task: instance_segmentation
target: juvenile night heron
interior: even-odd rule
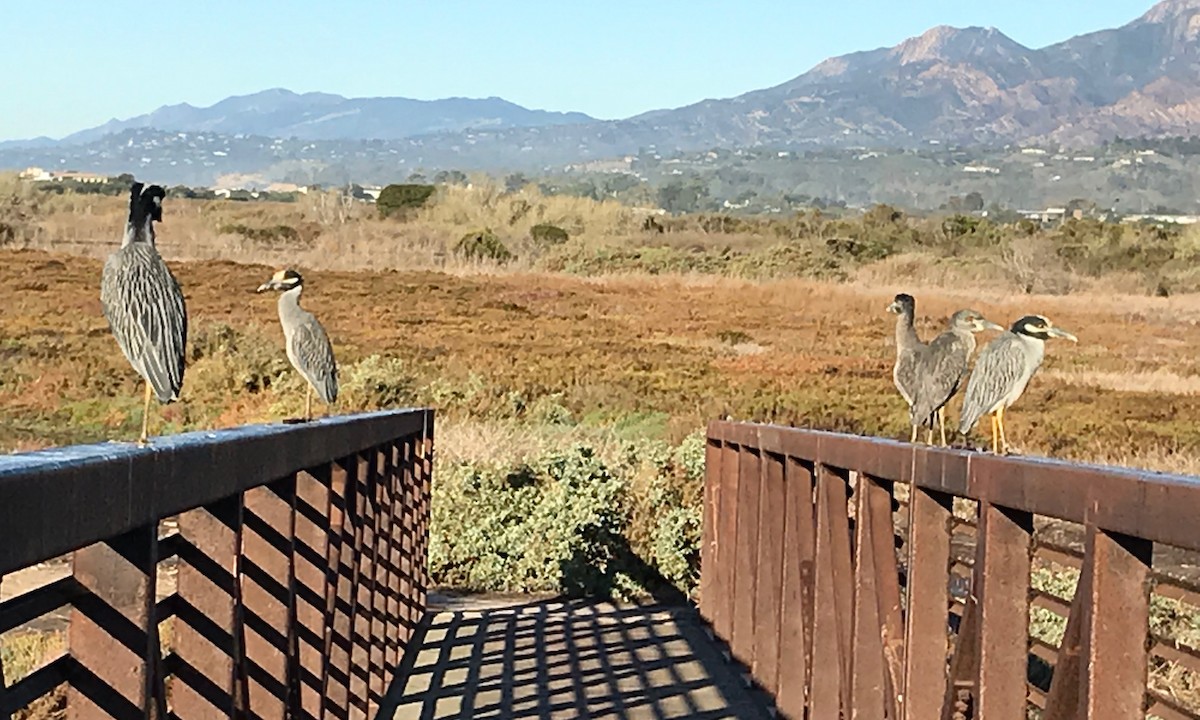
[[[282,291],[278,303],[279,318],[284,332],[287,355],[292,365],[307,381],[305,409],[305,420],[312,420],[312,394],[314,390],[323,402],[330,405],[336,401],[338,394],[337,365],[327,333],[314,315],[300,307],[299,302],[303,287],[303,279],[299,273],[291,269],[278,271],[268,282],[258,287],[258,292],[269,290]]]
[[[1051,321],[1041,315],[1029,315],[1017,320],[1012,327],[989,343],[980,354],[968,383],[958,430],[964,436],[968,435],[983,415],[992,413],[992,450],[997,454],[1009,452],[1004,429],[1004,413],[1021,395],[1043,361],[1046,340],[1055,337],[1077,342],[1077,338],[1070,333],[1052,326]]]
[[[895,386],[911,410],[918,378],[917,373],[917,355],[927,346],[920,339],[914,327],[915,309],[915,299],[910,295],[902,293],[896,295],[892,303],[887,307],[887,311],[897,315],[895,332],[896,358],[893,369],[893,378]],[[913,425],[911,441],[916,442],[917,426]]]
[[[939,335],[917,354],[916,382],[911,415],[911,422],[915,433],[917,426],[928,425],[928,442],[932,445],[932,436],[935,424],[940,427],[942,445],[947,445],[945,430],[944,407],[958,390],[967,372],[970,358],[976,347],[975,333],[989,329],[1003,331],[1002,327],[986,319],[977,311],[970,309],[962,309],[953,314],[949,321],[947,330]]]
[[[129,214],[121,247],[108,258],[103,270],[100,296],[103,312],[125,357],[146,383],[142,429],[139,442],[147,443],[149,410],[152,394],[163,404],[178,400],[184,376],[187,329],[187,313],[183,294],[176,280],[156,249],[154,223],[162,220],[162,203],[165,193],[162,187],[134,182],[131,188]]]

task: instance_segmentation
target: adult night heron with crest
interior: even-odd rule
[[[165,404],[178,400],[184,376],[188,316],[181,288],[157,250],[154,223],[162,221],[162,201],[166,194],[162,187],[134,182],[131,187],[129,213],[121,247],[108,258],[103,269],[100,297],[103,311],[112,332],[125,357],[145,382],[144,410],[139,444],[148,441],[149,412],[152,395]]]
[[[1012,327],[989,343],[980,354],[968,382],[958,430],[965,437],[985,414],[992,414],[992,451],[998,454],[1007,453],[1008,449],[1004,426],[1004,413],[1022,394],[1044,359],[1045,341],[1051,338],[1061,338],[1077,343],[1077,338],[1072,334],[1053,326],[1050,320],[1041,315],[1028,315],[1017,320]]]

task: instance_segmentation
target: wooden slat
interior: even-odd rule
[[[922,720],[939,717],[946,694],[945,674],[948,633],[946,608],[948,604],[947,567],[950,551],[950,520],[952,516],[952,496],[921,488],[912,488],[909,509],[906,650],[905,674],[903,683],[904,715],[905,720]]]
[[[761,686],[774,696],[778,692],[783,589],[783,561],[787,490],[784,477],[784,457],[768,453],[761,458],[761,478],[763,482],[759,500],[757,527],[757,582],[754,599],[753,662],[752,675]]]
[[[77,600],[72,610],[68,632],[69,652],[79,666],[94,681],[73,683],[69,694],[68,717],[72,720],[108,719],[114,712],[135,716],[151,716],[165,701],[165,691],[158,687],[162,677],[154,677],[159,664],[157,637],[157,620],[154,616],[158,537],[157,522],[77,551],[72,562],[74,577],[88,593]]]
[[[874,483],[869,477],[859,474],[855,491],[856,507],[855,521],[853,604],[851,659],[851,706],[848,713],[852,720],[878,720],[895,717],[891,701],[882,638],[883,621],[880,612],[879,581],[873,537],[876,519],[871,496]]]
[[[374,541],[374,517],[376,512],[375,481],[373,469],[366,454],[360,453],[354,458],[357,465],[355,513],[356,517],[354,541],[355,553],[355,601],[351,624],[350,696],[352,716],[360,712],[370,718],[369,684],[371,672],[370,667],[370,619],[373,607],[375,546]]]
[[[246,493],[242,542],[241,591],[245,633],[245,664],[243,671],[248,679],[250,711],[264,720],[284,720],[297,689],[292,682],[290,660],[293,655],[289,630],[294,612],[293,555],[293,507],[296,483],[294,475]]]
[[[242,656],[241,640],[236,611],[238,559],[240,553],[243,515],[242,496],[236,495],[217,503],[182,514],[178,517],[179,537],[176,618],[172,645],[178,668],[171,680],[172,710],[180,720],[199,720],[216,716],[230,717],[246,708],[246,699],[236,681],[235,668]]]
[[[737,498],[737,528],[735,537],[733,619],[730,647],[734,657],[748,667],[753,667],[754,662],[755,602],[757,587],[758,520],[759,500],[762,483],[760,455],[755,448],[742,447],[738,458],[739,468],[739,480]]]
[[[780,716],[786,720],[802,720],[805,716],[812,659],[813,612],[812,592],[815,575],[814,560],[815,553],[814,482],[812,469],[789,456],[785,466],[786,475],[785,528],[783,552],[784,556],[782,591],[779,685],[775,703]]]
[[[902,611],[900,577],[897,559],[897,538],[893,516],[894,484],[884,479],[873,479],[868,486],[873,519],[871,536],[874,547],[874,558],[877,580],[877,591],[887,685],[889,718],[898,718],[901,710],[896,703],[902,698],[903,668],[905,660],[903,615]]]
[[[298,674],[301,710],[305,717],[320,717],[324,686],[323,679],[325,671],[325,628],[329,546],[331,464],[297,475],[294,573],[296,585],[297,655],[295,660]]]
[[[718,597],[713,609],[714,621],[713,627],[717,635],[726,641],[731,640],[733,625],[733,611],[737,534],[739,474],[739,446],[726,444],[721,449],[720,481],[718,485],[721,496],[720,505],[722,512],[717,528],[717,567],[721,568],[722,576],[719,585],[724,592]]]
[[[723,569],[718,563],[717,540],[718,535],[717,528],[721,514],[721,503],[720,480],[722,452],[721,442],[710,440],[706,444],[704,506],[701,546],[701,571],[699,587],[699,607],[702,617],[712,626],[716,625],[715,613],[718,609],[718,598],[722,595]]]
[[[848,713],[850,705],[850,665],[849,658],[851,623],[850,559],[847,508],[847,484],[845,478],[829,468],[817,466],[817,518],[813,631],[810,713],[815,717],[836,717],[844,708]]]
[[[327,569],[330,575],[327,587],[327,627],[326,642],[328,659],[324,681],[326,715],[335,718],[348,718],[350,700],[349,691],[352,620],[355,600],[355,571],[356,561],[355,546],[357,464],[351,457],[338,460],[332,467],[330,494],[331,493],[329,561]]]

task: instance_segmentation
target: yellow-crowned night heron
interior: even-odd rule
[[[1004,331],[1002,327],[985,319],[978,311],[963,308],[952,315],[948,324],[948,328],[917,353],[916,382],[912,407],[911,420],[914,430],[921,425],[926,425],[928,429],[927,441],[932,445],[932,436],[935,424],[940,427],[942,444],[946,446],[944,407],[958,390],[968,368],[970,358],[976,347],[975,333],[988,329]]]
[[[989,343],[980,354],[968,383],[959,425],[959,432],[966,437],[983,415],[992,413],[992,448],[995,453],[1007,453],[1008,449],[1004,428],[1004,413],[1021,395],[1043,361],[1045,340],[1055,337],[1077,342],[1077,338],[1069,332],[1053,327],[1049,319],[1039,315],[1029,315],[1017,320],[1012,327]]]
[[[917,355],[927,346],[920,339],[914,327],[915,309],[915,299],[910,295],[902,293],[896,295],[892,303],[887,307],[887,311],[897,315],[895,332],[896,358],[893,369],[893,378],[895,386],[905,401],[909,405],[911,414],[915,388],[917,384]],[[916,442],[917,426],[913,425],[911,441]]]
[[[311,400],[314,389],[323,402],[330,404],[336,401],[338,392],[337,365],[327,333],[315,316],[300,307],[299,300],[303,286],[302,276],[292,268],[277,272],[267,283],[260,285],[257,291],[274,290],[282,291],[278,304],[279,317],[284,332],[287,355],[292,365],[307,380],[305,419],[312,420]]]
[[[154,223],[162,221],[162,203],[165,193],[162,187],[134,182],[131,189],[129,213],[121,248],[109,257],[104,267],[100,295],[103,312],[125,357],[146,382],[142,431],[138,442],[145,443],[148,437],[148,418],[152,392],[162,404],[178,400],[184,376],[187,329],[187,315],[183,293],[174,277],[156,249]]]

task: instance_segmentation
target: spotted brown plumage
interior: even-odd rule
[[[931,436],[935,424],[941,427],[942,444],[946,444],[943,414],[943,408],[957,392],[968,370],[970,358],[976,347],[975,334],[986,329],[1003,330],[1000,326],[987,320],[977,311],[969,309],[958,310],[950,319],[947,329],[917,353],[916,381],[911,413],[911,424],[915,428],[926,424]]]
[[[910,408],[910,413],[917,381],[917,355],[927,346],[920,339],[914,327],[915,309],[915,299],[910,295],[902,293],[896,295],[892,303],[887,307],[887,311],[897,315],[895,332],[896,358],[893,368],[893,381],[898,391]],[[912,441],[916,440],[917,426],[912,426]]]

